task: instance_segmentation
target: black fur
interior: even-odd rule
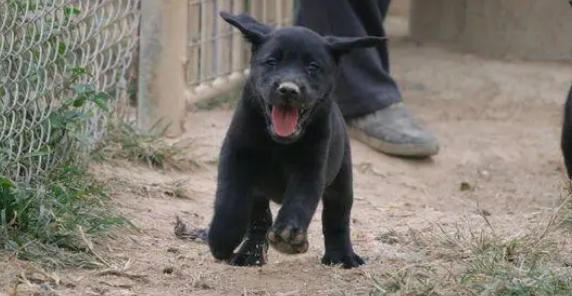
[[[279,252],[290,254],[305,253],[308,248],[306,233],[320,200],[323,202],[322,225],[325,244],[325,253],[321,262],[328,265],[340,264],[346,268],[356,267],[365,263],[354,251],[350,239],[350,216],[353,200],[353,186],[350,144],[341,112],[331,97],[340,57],[354,49],[379,45],[384,39],[377,37],[343,37],[323,36],[303,27],[288,27],[275,30],[255,20],[246,14],[236,15],[220,12],[221,17],[239,30],[252,46],[251,70],[220,151],[216,197],[208,238],[211,253],[216,259],[240,266],[265,265],[269,243]],[[286,136],[277,134],[271,115],[272,108],[296,108],[301,114],[294,132]],[[273,224],[269,200],[279,203],[281,207]],[[295,89],[278,87],[286,82]],[[243,242],[237,253],[232,252]]]
[[[572,179],[572,86],[571,86],[565,103],[564,110],[564,116],[561,133],[561,149],[563,156],[565,164],[566,172],[569,179]],[[572,0],[568,2],[572,7]]]
[[[564,108],[563,123],[561,133],[561,150],[564,158],[565,166],[568,178],[572,180],[572,87],[571,85],[565,104]]]

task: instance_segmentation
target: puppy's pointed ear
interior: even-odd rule
[[[259,22],[246,13],[242,13],[238,15],[233,15],[229,13],[224,11],[219,12],[220,17],[224,19],[228,23],[234,27],[240,30],[245,39],[251,43],[255,45],[262,43],[266,36],[268,34],[273,31],[272,27],[271,27]]]
[[[345,37],[329,36],[325,36],[325,38],[328,43],[328,45],[333,54],[337,59],[353,50],[353,49],[374,47],[380,45],[388,39],[384,37],[369,36],[365,37]]]

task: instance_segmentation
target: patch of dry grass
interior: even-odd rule
[[[465,295],[523,296],[544,295],[572,295],[572,262],[570,255],[572,248],[570,230],[567,225],[572,213],[571,199],[567,198],[560,206],[549,213],[543,221],[538,221],[536,225],[525,226],[524,220],[521,229],[515,229],[511,232],[500,233],[484,214],[482,216],[485,227],[478,229],[457,226],[451,230],[438,226],[431,233],[415,233],[412,245],[422,248],[427,257],[420,263],[404,266],[397,271],[370,277],[374,288],[370,295],[406,295],[410,296]]]
[[[198,163],[187,157],[185,152],[191,149],[191,143],[180,143],[170,144],[161,136],[165,131],[160,132],[159,135],[150,135],[144,134],[139,131],[129,122],[117,121],[110,125],[108,137],[96,152],[99,160],[111,161],[116,160],[127,160],[144,164],[152,168],[163,169],[189,170],[198,166]]]

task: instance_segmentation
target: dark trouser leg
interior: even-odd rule
[[[389,65],[387,43],[376,49],[361,49],[353,51],[344,57],[341,67],[335,95],[343,114],[347,118],[354,118],[371,113],[401,101],[401,96],[395,81],[388,75]],[[301,0],[299,13],[295,24],[304,26],[324,35],[353,36],[362,36],[366,35],[385,36],[383,22],[390,0]]]
[[[343,58],[334,94],[342,112],[348,123],[350,134],[358,140],[381,152],[393,155],[423,157],[436,154],[439,149],[438,141],[432,133],[422,127],[421,123],[411,115],[402,103],[402,98],[396,83],[389,74],[389,57],[387,43],[375,49],[365,49],[355,50]],[[362,36],[367,35],[386,36],[383,25],[383,21],[388,11],[390,0],[301,0],[296,24],[307,27],[323,35],[352,36]]]

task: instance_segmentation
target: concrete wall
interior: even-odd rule
[[[572,60],[572,9],[566,0],[411,0],[411,8],[409,24],[412,39],[420,43],[439,43],[458,50],[493,57],[511,57],[532,60]]]
[[[391,0],[391,5],[389,11],[389,15],[393,16],[404,17],[408,17],[410,12],[410,5],[411,1],[409,0]]]

